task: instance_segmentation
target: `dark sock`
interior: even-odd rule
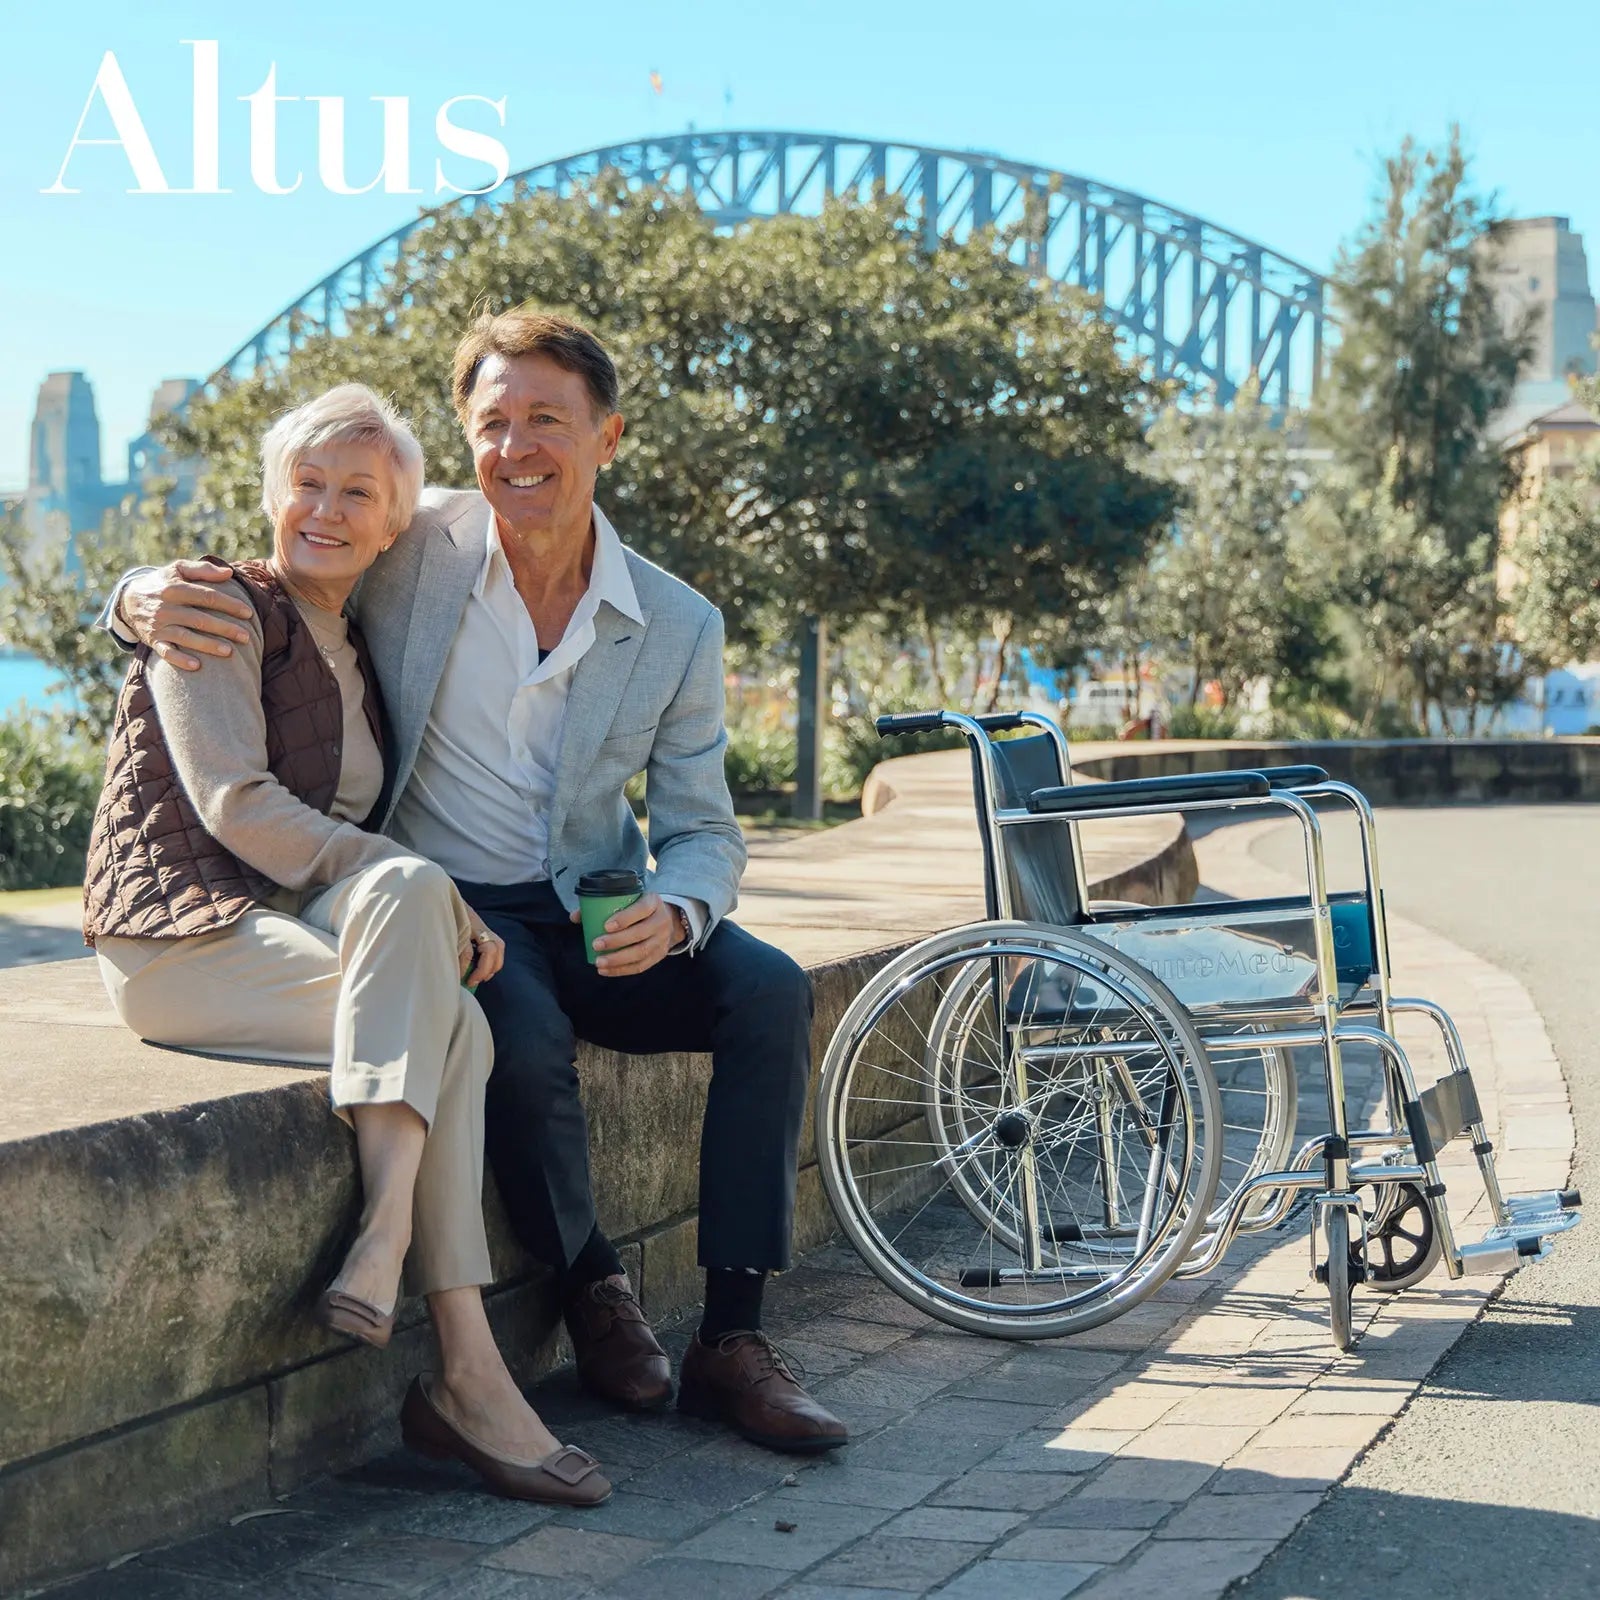
[[[624,1271],[620,1258],[614,1246],[596,1224],[573,1262],[567,1267],[563,1280],[564,1298],[568,1299],[590,1285]]]
[[[731,1332],[760,1330],[766,1273],[757,1269],[707,1269],[704,1312],[699,1334],[700,1342],[709,1344]]]

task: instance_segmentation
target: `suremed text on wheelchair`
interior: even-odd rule
[[[1334,1342],[1351,1348],[1353,1286],[1393,1292],[1419,1282],[1442,1260],[1448,1276],[1502,1272],[1549,1254],[1554,1237],[1579,1221],[1576,1190],[1505,1197],[1457,1028],[1437,1004],[1393,995],[1373,812],[1361,793],[1315,767],[1294,766],[1073,786],[1067,740],[1049,718],[1029,712],[982,716],[936,711],[879,717],[880,736],[954,728],[968,739],[984,858],[987,919],[927,937],[880,969],[846,1012],[829,1045],[816,1096],[817,1143],[824,1184],[840,1224],[874,1273],[907,1301],[953,1326],[1001,1337],[1051,1337],[1083,1331],[1131,1309],[1168,1279],[1212,1270],[1238,1235],[1282,1225],[1301,1196],[1309,1200],[1312,1274],[1329,1289]],[[1088,901],[1077,824],[1094,819],[1261,808],[1290,813],[1303,832],[1306,892],[1285,897],[1153,907]],[[1480,1240],[1456,1242],[1438,1162],[1442,1148],[1467,1135],[1494,1220]],[[1328,1131],[1293,1148],[1297,1103],[1294,1051],[1313,1052],[1324,1070]],[[1364,887],[1329,895],[1322,819],[1342,814],[1359,835]],[[1438,1029],[1449,1071],[1424,1090],[1393,1030],[1409,1014]],[[1379,1127],[1350,1130],[1344,1063],[1359,1054],[1379,1063]]]

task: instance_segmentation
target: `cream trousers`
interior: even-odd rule
[[[262,907],[217,932],[179,939],[102,938],[97,945],[100,969],[114,1006],[127,1026],[153,1042],[216,1054],[331,1066],[331,1104],[347,1122],[351,1105],[405,1102],[429,1127],[415,1188],[412,1247],[407,1263],[407,1289],[414,1294],[488,1283],[492,1280],[482,1212],[485,1083],[492,1063],[491,1035],[476,1001],[459,983],[454,888],[442,869],[418,857],[400,857],[365,869],[310,895],[296,917]]]

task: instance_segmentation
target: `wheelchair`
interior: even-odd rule
[[[1505,1197],[1457,1028],[1437,1004],[1393,995],[1373,812],[1361,793],[1312,765],[1073,785],[1067,739],[1051,718],[1029,712],[976,716],[936,710],[878,717],[881,738],[951,727],[968,740],[984,865],[987,919],[928,937],[892,959],[861,991],[835,1030],[820,1073],[814,1117],[823,1186],[844,1232],[875,1275],[907,1302],[955,1328],[1006,1338],[1051,1338],[1083,1332],[1131,1310],[1169,1279],[1211,1272],[1239,1236],[1283,1227],[1299,1206],[1308,1211],[1312,1275],[1328,1289],[1332,1340],[1341,1351],[1353,1347],[1353,1288],[1399,1292],[1443,1264],[1449,1276],[1500,1272],[1549,1255],[1555,1237],[1580,1221],[1576,1190]],[[1300,823],[1306,892],[1286,897],[1156,907],[1089,900],[1077,824],[1098,819],[1256,810],[1287,812]],[[1446,1207],[1439,1152],[1456,1137],[1468,1137],[1494,1220],[1482,1239],[1457,1243]],[[1330,894],[1324,854],[1324,819],[1342,813],[1359,836],[1364,887]],[[1401,1015],[1419,1016],[1442,1036],[1446,1073],[1422,1090],[1393,1028]],[[1295,1052],[1318,1059],[1326,1091],[1326,1131],[1294,1145],[1298,1104]],[[1350,1129],[1345,1062],[1356,1052],[1376,1064],[1376,1126]]]

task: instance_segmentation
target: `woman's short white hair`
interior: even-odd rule
[[[366,442],[384,449],[394,466],[393,503],[390,509],[390,532],[397,532],[411,522],[424,482],[423,452],[410,427],[394,406],[363,384],[351,383],[335,387],[280,417],[265,435],[261,445],[262,508],[273,520],[290,497],[293,471],[307,454],[329,443]]]

